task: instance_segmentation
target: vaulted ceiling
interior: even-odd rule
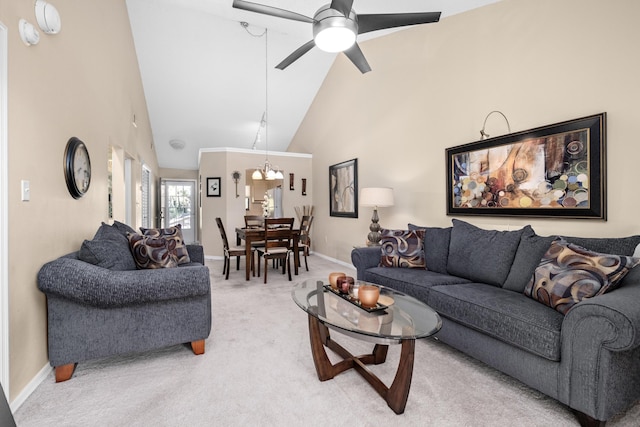
[[[313,49],[285,70],[276,70],[274,66],[300,46],[312,39],[310,24],[286,20],[232,8],[232,0],[126,0],[156,150],[160,168],[198,169],[198,153],[201,148],[232,147],[264,151],[268,142],[268,151],[285,151],[299,126],[334,60],[336,55]],[[354,0],[354,9],[359,13],[390,13],[442,11],[442,18],[500,0]],[[310,17],[328,1],[251,0],[258,3],[293,11]],[[268,104],[267,138],[259,123]],[[358,37],[359,41],[388,34],[389,29]],[[385,59],[366,56],[375,74],[376,63]],[[173,140],[184,141],[184,149],[175,149],[169,143]],[[267,28],[266,44],[263,35]],[[261,140],[255,142],[258,132]],[[360,72],[353,66],[353,73]]]

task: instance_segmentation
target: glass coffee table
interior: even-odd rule
[[[396,414],[403,414],[407,401],[412,377],[415,347],[415,340],[430,336],[440,330],[442,323],[438,314],[431,308],[417,299],[393,289],[377,285],[380,289],[379,305],[372,309],[361,308],[354,300],[338,295],[329,289],[328,282],[316,279],[309,279],[295,285],[292,291],[292,298],[307,314],[312,355],[319,380],[326,381],[349,369],[355,369],[378,393]],[[382,381],[369,370],[366,365],[385,363],[389,344],[400,344],[402,348],[397,371],[391,386],[387,387]],[[329,328],[348,336],[375,344],[371,354],[357,356],[353,355],[330,337]],[[333,365],[327,355],[325,346],[344,359]],[[361,285],[367,282],[357,281]]]

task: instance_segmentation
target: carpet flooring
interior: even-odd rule
[[[331,271],[355,272],[313,254],[309,260],[310,272],[303,270],[290,282],[278,272],[270,269],[268,285],[256,277],[247,282],[242,271],[232,270],[228,282],[222,275],[222,261],[206,261],[211,271],[213,324],[204,355],[195,356],[187,346],[180,345],[141,354],[103,359],[79,364],[71,380],[57,385],[52,372],[14,414],[18,427],[63,426],[378,426],[387,425],[410,426],[471,426],[475,427],[526,426],[578,426],[576,420],[565,406],[433,339],[417,341],[412,385],[404,415],[395,415],[371,387],[356,372],[348,371],[324,383],[317,379],[310,351],[306,314],[291,300],[291,284],[306,278],[326,278]],[[370,368],[387,384],[391,384],[399,358],[400,346],[391,346],[386,363]],[[608,427],[631,427],[640,425],[640,403],[608,423]],[[332,337],[355,354],[370,353],[370,345],[333,332]]]

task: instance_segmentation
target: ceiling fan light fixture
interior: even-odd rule
[[[356,42],[356,35],[350,28],[337,26],[329,26],[319,31],[314,38],[315,43],[318,48],[326,52],[335,53],[344,51],[350,48]]]
[[[324,51],[333,53],[340,52],[347,50],[356,42],[356,38],[358,31],[357,16],[353,9],[348,17],[336,10],[329,8],[330,5],[326,5],[317,11],[314,17],[316,21],[313,25],[313,33],[315,45],[320,49]]]

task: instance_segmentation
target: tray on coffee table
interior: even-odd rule
[[[329,291],[359,308],[369,313],[376,312],[384,310],[388,308],[388,306],[380,303],[376,303],[376,306],[372,307],[366,307],[361,305],[360,301],[350,296],[351,295],[341,293],[337,290],[332,288],[331,285],[325,284],[324,287],[326,291]]]

